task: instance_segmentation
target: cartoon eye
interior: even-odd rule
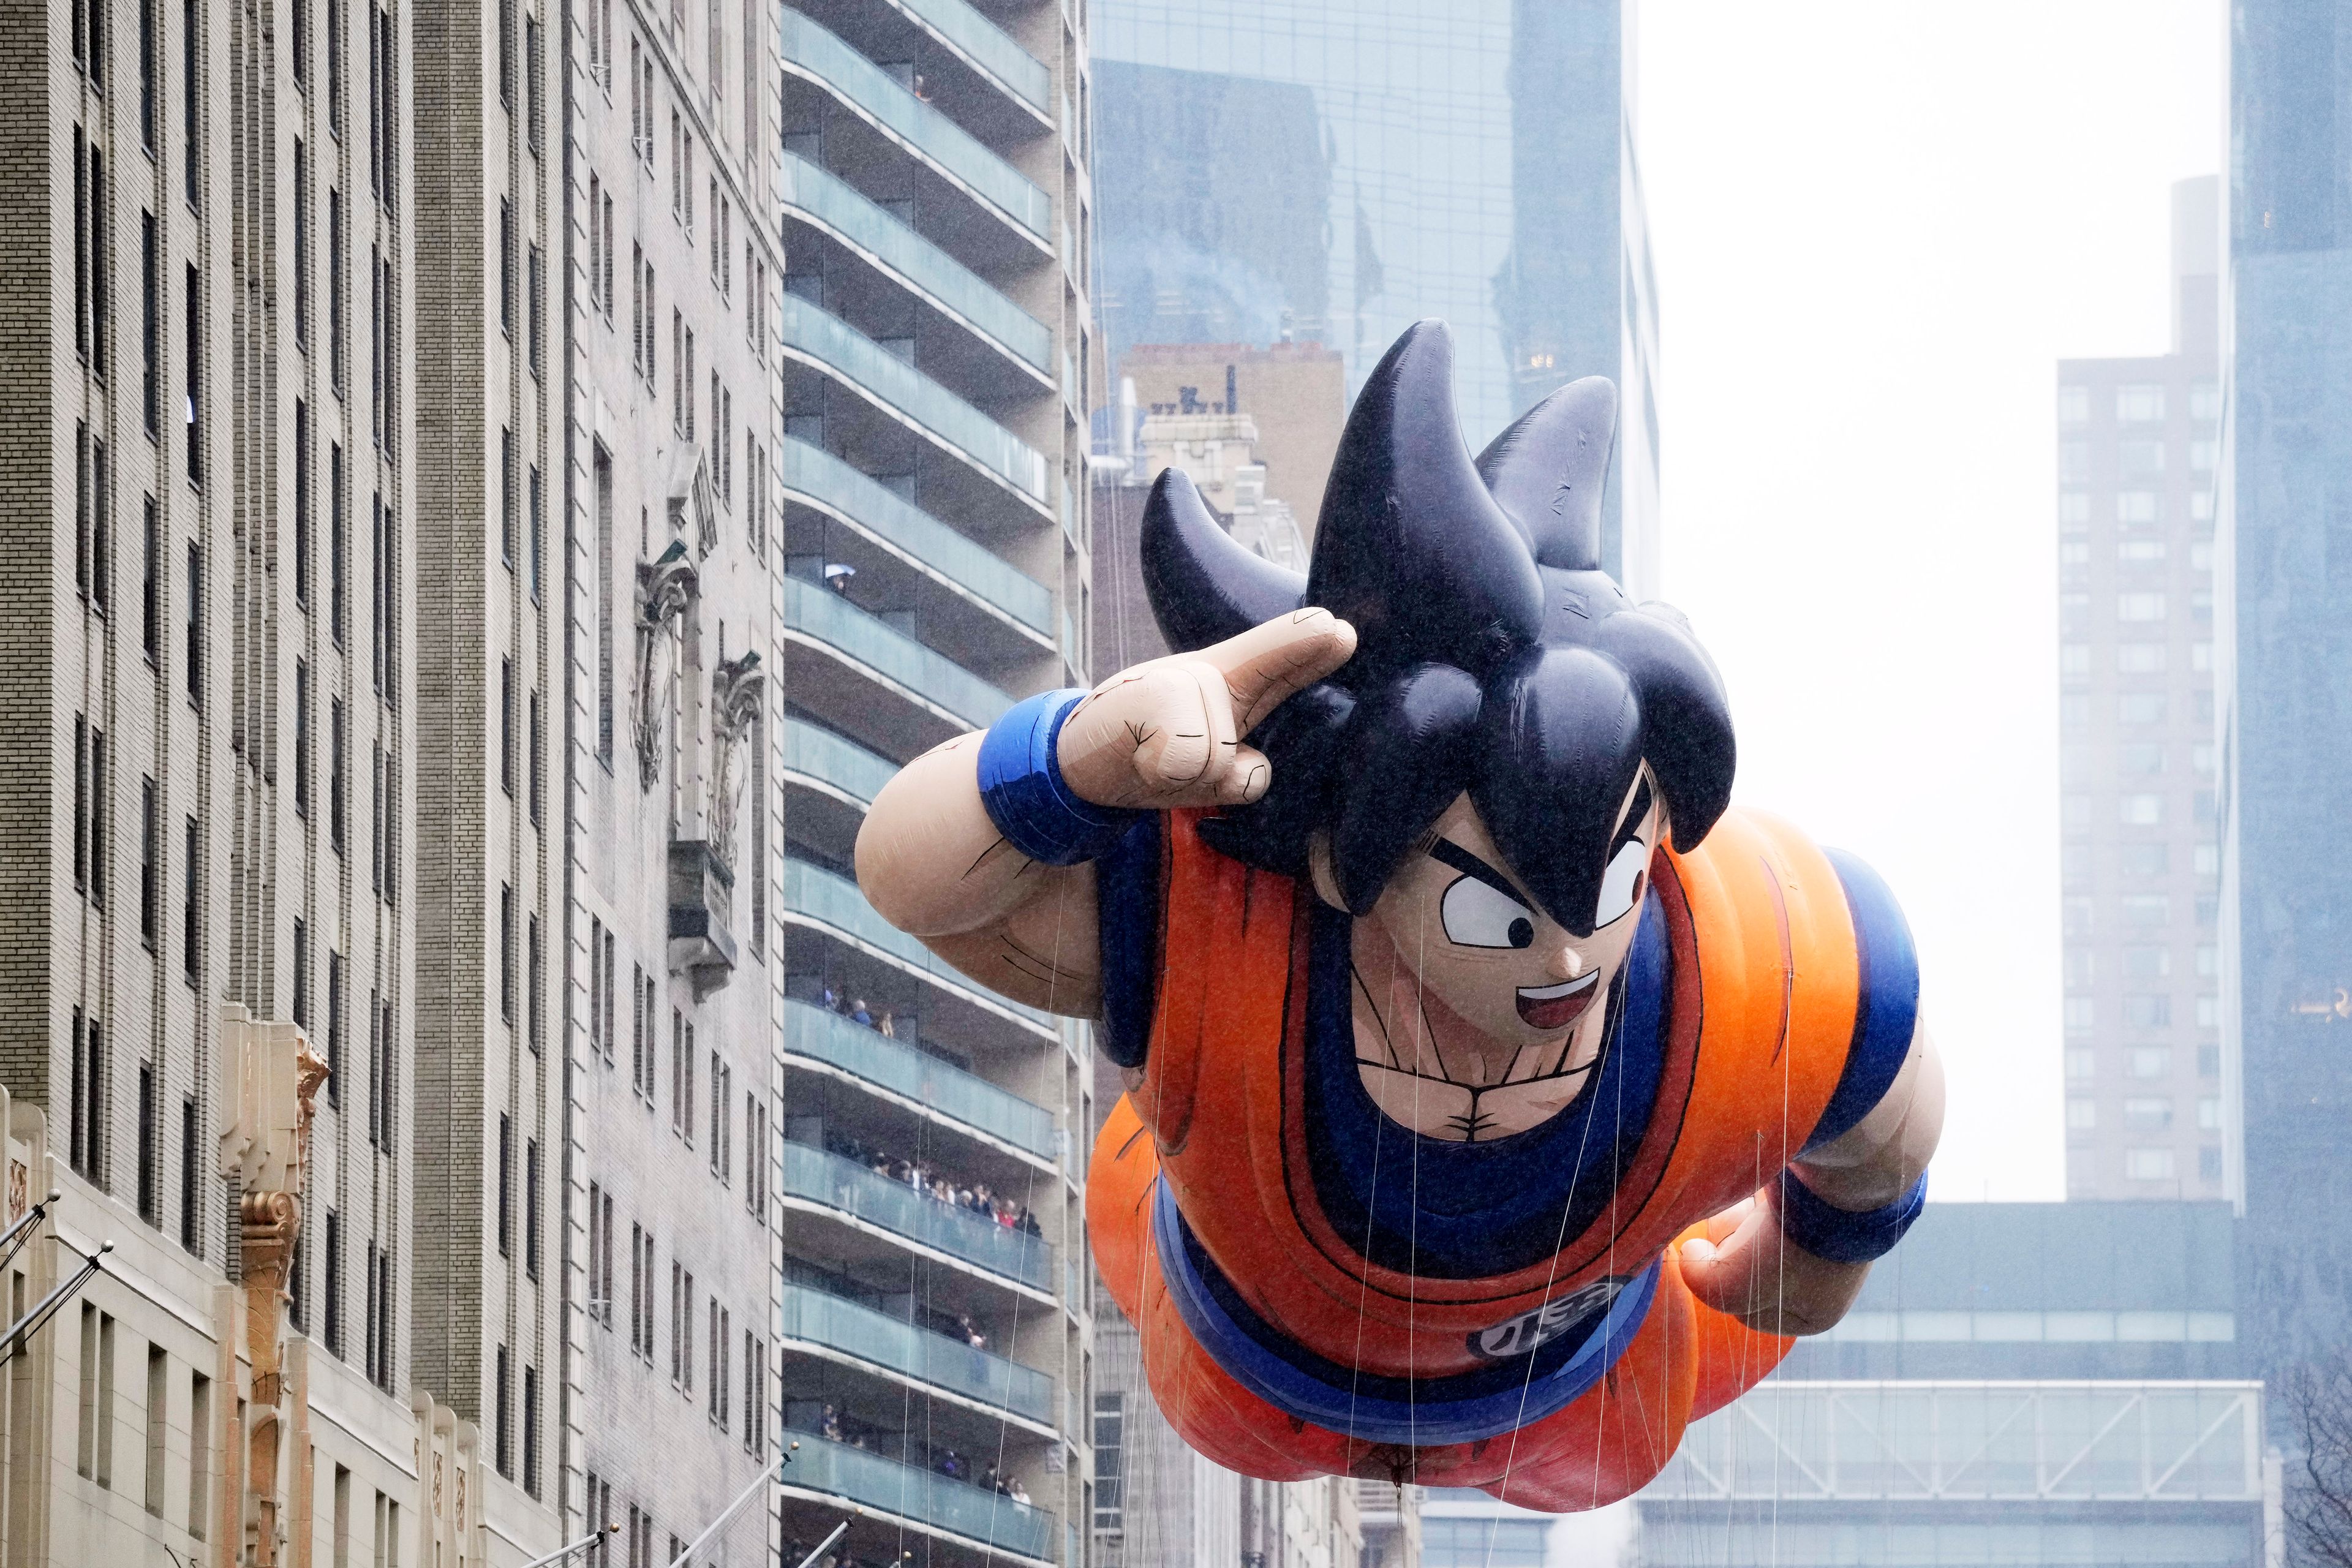
[[[1446,935],[1456,944],[1476,947],[1525,949],[1533,943],[1535,932],[1534,916],[1525,906],[1476,878],[1465,876],[1454,882],[1441,899],[1441,915]]]
[[[1623,845],[1605,870],[1596,912],[1596,928],[1610,925],[1623,915],[1639,901],[1643,892],[1649,855],[1647,848],[1637,839]]]

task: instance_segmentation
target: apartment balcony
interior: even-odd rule
[[[1044,1012],[1001,997],[979,986],[930,952],[921,942],[888,924],[866,903],[855,882],[788,854],[784,861],[782,914],[787,922],[812,927],[838,941],[890,962],[961,998],[979,1002],[987,1011],[1058,1041],[1061,1021]]]
[[[1009,110],[1030,132],[1050,128],[1053,90],[1050,71],[992,18],[966,0],[795,0],[796,7],[816,16],[844,38],[877,60],[922,58],[929,81],[927,99],[964,119],[1004,121]],[[970,99],[982,90],[1003,100],[995,114],[977,113]]]
[[[1055,1515],[1034,1505],[1018,1503],[1001,1494],[805,1432],[786,1434],[795,1445],[782,1479],[786,1492],[836,1498],[862,1506],[870,1513],[898,1519],[953,1537],[982,1550],[1045,1563],[1052,1561],[1056,1533]]]
[[[812,724],[787,719],[782,731],[782,768],[787,783],[814,790],[863,811],[898,771],[898,764],[831,731]]]
[[[919,1111],[956,1121],[988,1138],[1050,1163],[1059,1155],[1057,1131],[1051,1113],[972,1073],[806,1002],[785,1003],[782,1048],[788,1053],[821,1062],[876,1088],[902,1098]]]
[[[986,414],[839,318],[787,291],[781,300],[780,332],[787,354],[834,380],[886,417],[916,433],[1009,494],[1037,517],[1051,515],[1050,470],[1043,456]]]
[[[920,574],[951,595],[993,616],[1036,646],[1051,648],[1054,626],[1052,593],[1044,585],[986,548],[840,458],[806,442],[787,438],[778,447],[785,499],[800,502],[869,539],[900,566]]]
[[[782,159],[780,173],[785,215],[821,231],[946,317],[1042,377],[1051,370],[1052,331],[948,252],[845,182],[810,161],[789,153]]]
[[[1049,1426],[1055,1415],[1054,1380],[1032,1368],[918,1327],[880,1311],[807,1286],[787,1285],[782,1290],[781,1335],[784,1340],[879,1367],[987,1408]]]
[[[781,47],[786,74],[815,86],[971,200],[987,208],[1042,252],[1050,248],[1053,219],[1051,198],[993,151],[865,55],[804,14],[788,7],[782,12]]]
[[[1005,692],[823,585],[788,575],[783,582],[786,684],[795,702],[872,742],[877,750],[909,757],[957,733],[987,727],[1013,703]]]
[[[1053,1247],[1045,1241],[928,1196],[852,1161],[805,1144],[787,1141],[783,1145],[782,1194],[787,1199],[813,1205],[1038,1292],[1049,1294],[1057,1289]]]

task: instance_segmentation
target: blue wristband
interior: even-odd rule
[[[1782,1236],[1798,1247],[1827,1261],[1848,1264],[1871,1262],[1892,1249],[1916,1220],[1924,1206],[1927,1181],[1925,1172],[1900,1198],[1878,1209],[1858,1212],[1841,1209],[1821,1198],[1803,1184],[1791,1167],[1782,1169],[1779,1184],[1779,1216]]]
[[[1136,809],[1100,806],[1080,799],[1066,785],[1058,762],[1057,742],[1065,721],[1087,693],[1067,688],[1042,693],[1017,703],[992,724],[984,735],[977,763],[982,800],[990,818],[1009,843],[1032,859],[1055,866],[1071,866],[1093,859],[1109,849],[1144,813]]]

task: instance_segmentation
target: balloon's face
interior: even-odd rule
[[[1579,1068],[1598,1055],[1609,989],[1633,942],[1653,850],[1664,829],[1662,807],[1645,769],[1618,813],[1591,935],[1578,939],[1543,911],[1510,870],[1465,793],[1438,819],[1432,837],[1398,868],[1370,916],[1419,1000],[1432,1028],[1406,1071],[1423,1082],[1410,1097],[1420,1110],[1402,1119],[1441,1136],[1444,1115],[1429,1097],[1430,1080],[1467,1088],[1545,1081],[1543,1092],[1511,1096],[1516,1111],[1497,1102],[1483,1106],[1472,1136],[1486,1137],[1520,1130],[1564,1108],[1581,1089]],[[1367,1062],[1367,1086],[1385,1108],[1401,1097],[1393,1068],[1375,1073]]]

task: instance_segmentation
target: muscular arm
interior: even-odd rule
[[[1867,1276],[1869,1264],[1839,1264],[1817,1258],[1784,1239],[1780,1230],[1777,1193],[1771,1187],[1708,1221],[1704,1237],[1685,1242],[1681,1260],[1684,1278],[1697,1299],[1764,1332],[1803,1335],[1823,1332],[1846,1315]],[[1902,1196],[1926,1168],[1940,1136],[1944,1104],[1943,1069],[1923,1019],[1916,1026],[1905,1063],[1877,1107],[1846,1132],[1793,1163],[1798,1176],[1815,1194],[1835,1206],[1859,1212],[1883,1207]]]
[[[1073,1016],[1090,1016],[1099,1005],[1095,879],[1091,864],[1060,868],[1030,859],[1005,841],[982,805],[976,770],[982,736],[974,732],[946,742],[911,762],[877,795],[855,847],[859,884],[869,902],[893,925],[921,939],[936,954],[984,985],[1026,1005]]]
[[[855,856],[860,890],[885,919],[982,984],[1028,1005],[1069,1016],[1092,1016],[1100,1005],[1096,881],[1091,865],[1058,868],[1032,860],[1003,837],[982,801],[977,768],[982,736],[970,733],[940,745],[908,764],[877,795],[859,832]],[[1355,650],[1354,629],[1319,608],[1280,616],[1213,647],[1138,665],[1102,682],[1071,715],[1061,731],[1057,755],[1065,784],[1078,798],[1104,806],[1157,809],[1245,804],[1262,796],[1271,775],[1265,757],[1239,740],[1285,700],[1338,668]]]

